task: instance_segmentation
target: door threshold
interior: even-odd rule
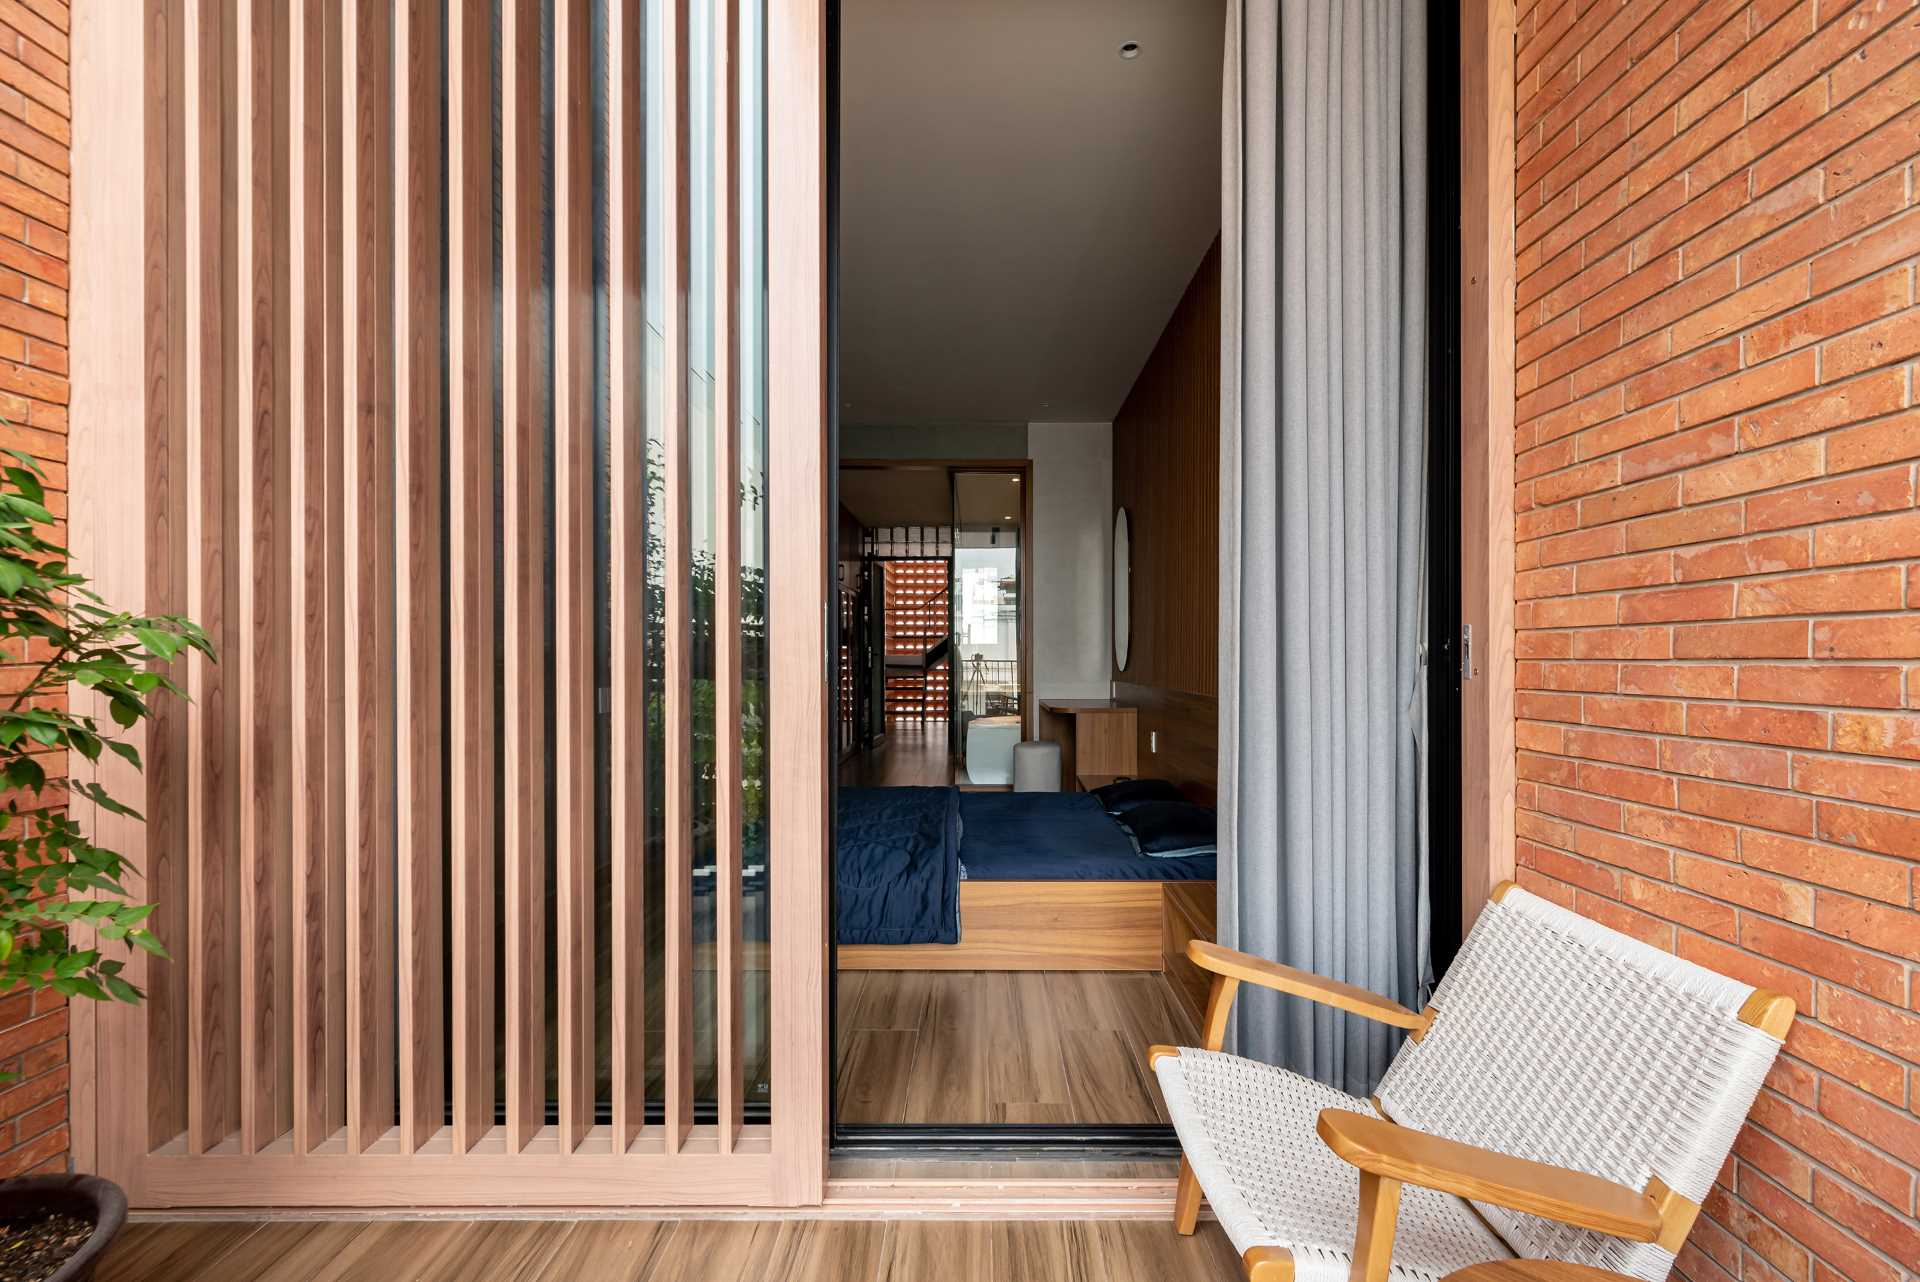
[[[1021,1219],[1164,1219],[1172,1216],[1177,1178],[1177,1160],[1158,1159],[1130,1162],[1073,1160],[1051,1161],[1030,1158],[1008,1161],[885,1160],[837,1157],[831,1162],[821,1211],[853,1218]]]

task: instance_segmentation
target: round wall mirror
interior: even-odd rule
[[[1115,511],[1112,566],[1113,580],[1112,596],[1114,657],[1116,670],[1124,672],[1128,666],[1130,634],[1130,532],[1128,515],[1124,507]]]

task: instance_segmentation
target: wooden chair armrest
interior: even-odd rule
[[[1430,1019],[1374,992],[1302,970],[1276,963],[1196,938],[1188,942],[1187,957],[1193,964],[1212,973],[1298,996],[1393,1026],[1423,1032]]]
[[[1632,1241],[1651,1242],[1661,1239],[1664,1221],[1656,1202],[1647,1194],[1598,1176],[1503,1154],[1443,1138],[1350,1110],[1326,1109],[1319,1114],[1316,1130],[1334,1153],[1362,1171],[1387,1180],[1409,1183],[1501,1206]]]

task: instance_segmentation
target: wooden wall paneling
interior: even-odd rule
[[[394,209],[400,332],[394,346],[396,400],[400,416],[395,435],[395,550],[403,571],[395,618],[397,749],[395,800],[400,844],[395,905],[398,960],[399,1141],[404,1152],[414,1152],[444,1124],[446,1102],[443,898],[443,850],[442,551],[442,212],[442,7],[434,0],[405,0],[394,8],[395,122],[401,150],[394,167]]]
[[[142,598],[152,612],[184,612],[187,606],[186,532],[189,491],[185,440],[187,296],[178,276],[186,254],[186,157],[185,26],[179,0],[147,0],[143,52],[147,109],[143,138],[145,157],[144,331],[144,457],[149,521]],[[147,838],[153,853],[144,872],[156,907],[151,926],[175,955],[172,964],[150,966],[145,1048],[145,1148],[165,1143],[185,1132],[191,966],[188,936],[186,784],[188,708],[178,700],[161,700],[149,725],[147,749]],[[85,505],[72,501],[72,516],[84,517]]]
[[[713,139],[714,473],[715,557],[713,621],[715,654],[716,860],[716,1054],[720,1151],[732,1152],[741,1121],[743,1084],[742,1069],[741,885],[742,837],[740,509],[739,223],[738,66],[740,43],[739,4],[726,0],[714,10],[711,132]]]
[[[228,123],[234,119],[231,3],[227,0],[186,0],[186,356],[187,612],[205,628],[220,654],[234,651],[235,559],[229,556],[235,498],[236,390],[231,327],[236,302],[230,238],[233,231]],[[236,937],[230,926],[238,911],[237,820],[232,683],[221,666],[198,653],[189,656],[187,685],[193,700],[187,731],[188,1052],[187,1145],[197,1153],[221,1144],[238,1123],[239,1066]]]
[[[556,858],[559,1117],[562,1151],[575,1149],[593,1124],[595,1104],[594,828],[593,504],[593,329],[590,35],[586,0],[557,0],[554,13],[554,322],[555,688]]]
[[[290,435],[292,535],[291,566],[292,690],[291,772],[294,788],[291,822],[293,897],[293,1140],[295,1152],[309,1152],[345,1122],[344,863],[343,725],[338,713],[344,648],[339,606],[342,585],[335,543],[340,527],[341,406],[338,182],[341,132],[336,126],[340,32],[338,7],[320,0],[296,0],[288,9],[291,81],[288,154],[296,160],[289,210],[291,361]]]
[[[691,629],[691,455],[688,371],[690,259],[689,0],[664,0],[662,7],[663,97],[668,106],[669,187],[659,260],[668,277],[664,351],[664,403],[665,721],[666,852],[664,885],[665,1087],[666,1151],[677,1152],[692,1124],[693,997],[691,932],[693,779]]]
[[[1216,238],[1194,274],[1114,422],[1114,504],[1128,510],[1132,543],[1130,655],[1127,669],[1114,671],[1115,681],[1198,694],[1218,693],[1218,580],[1215,574],[1193,572],[1218,563],[1220,292],[1220,245]]]
[[[1136,708],[1137,772],[1142,777],[1164,778],[1178,785],[1191,800],[1210,806],[1216,802],[1219,721],[1216,697],[1121,682],[1115,686],[1115,701]],[[1157,734],[1158,752],[1151,747]]]
[[[394,945],[395,850],[394,837],[394,412],[391,359],[393,342],[391,8],[384,0],[351,0],[343,6],[341,127],[346,166],[341,265],[346,310],[342,353],[345,454],[342,531],[336,545],[345,566],[344,618],[351,621],[343,710],[348,728],[344,789],[349,866],[346,880],[347,1060],[347,1138],[350,1152],[362,1152],[395,1124]]]
[[[826,0],[769,0],[767,38],[768,273],[770,698],[768,741],[770,821],[771,1001],[773,1136],[772,1198],[782,1205],[817,1205],[824,1193],[827,1130],[828,838],[829,701],[823,658],[827,652],[829,425],[826,337]]]
[[[284,7],[255,0],[237,0],[237,268],[243,294],[236,319],[240,403],[237,462],[238,654],[238,764],[240,896],[240,1131],[245,1150],[255,1153],[290,1129],[292,1118],[290,799],[286,726],[290,705],[291,618],[287,576],[290,475],[288,448],[288,244],[284,233],[287,204],[287,33]]]
[[[543,1123],[545,1091],[545,725],[544,652],[547,625],[543,576],[543,404],[536,367],[534,307],[541,288],[540,53],[539,0],[505,0],[501,7],[501,192],[503,443],[502,455],[504,664],[506,680],[504,747],[507,1128],[510,1151],[520,1151]]]
[[[453,1078],[452,1145],[455,1153],[468,1153],[494,1124],[496,1097],[495,878],[495,656],[494,339],[491,14],[485,7],[459,4],[447,6],[447,127],[448,467],[449,748],[450,938]]]
[[[1462,7],[1461,130],[1461,618],[1473,631],[1473,670],[1461,686],[1463,930],[1470,929],[1493,886],[1513,876],[1515,836],[1514,380],[1515,322],[1514,129],[1515,6],[1512,0],[1474,0]]]
[[[644,987],[645,934],[643,865],[646,835],[645,572],[645,320],[642,308],[645,238],[643,121],[642,0],[611,0],[608,22],[608,210],[609,444],[610,778],[616,782],[610,801],[612,970],[611,1104],[615,1150],[627,1151],[643,1125],[646,1069]]]

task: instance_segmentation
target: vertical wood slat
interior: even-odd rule
[[[336,543],[345,571],[344,618],[352,621],[343,710],[348,727],[345,799],[350,866],[346,881],[347,1053],[347,1135],[349,1152],[362,1152],[395,1124],[393,753],[393,410],[390,363],[392,341],[390,7],[385,0],[355,0],[343,6],[341,128],[346,159],[341,266],[346,302],[343,350],[346,456],[342,538]]]
[[[342,728],[339,705],[344,644],[339,606],[341,585],[335,542],[339,534],[340,405],[339,131],[334,127],[340,46],[338,9],[327,0],[295,0],[289,8],[291,97],[288,149],[299,163],[289,210],[292,405],[290,409],[291,507],[294,517],[291,626],[296,638],[292,656],[292,838],[294,917],[293,997],[294,1151],[308,1152],[345,1122],[343,940]]]
[[[257,1153],[292,1123],[291,950],[291,887],[288,874],[289,790],[285,758],[285,729],[290,693],[290,641],[286,571],[289,468],[285,445],[288,392],[287,240],[282,233],[287,197],[286,150],[277,144],[287,123],[286,33],[281,5],[241,0],[237,6],[237,265],[243,295],[236,318],[239,379],[238,518],[238,767],[240,886],[240,1119],[243,1148]]]
[[[690,173],[688,0],[662,0],[663,99],[667,105],[668,209],[662,221],[661,262],[668,275],[663,361],[664,403],[665,744],[666,836],[663,974],[665,993],[665,1151],[678,1152],[692,1124],[693,1067],[692,892],[692,810],[693,806],[691,625],[691,468],[689,406]]]
[[[448,5],[448,416],[450,654],[449,836],[452,852],[453,1148],[468,1153],[494,1123],[496,1097],[495,966],[494,686],[494,449],[491,15],[482,5]]]
[[[396,906],[399,979],[400,1136],[402,1151],[415,1152],[443,1123],[445,1104],[442,896],[442,802],[441,363],[442,341],[441,7],[437,0],[404,0],[395,7],[395,119],[402,150],[394,166],[395,243],[402,258],[397,271],[401,329],[394,348],[396,399],[401,417],[395,437],[395,550],[401,559],[403,588],[396,608],[395,633],[398,757],[395,789],[400,845]]]
[[[344,9],[336,3],[325,5],[321,31],[324,111],[314,123],[324,162],[324,185],[320,198],[324,220],[324,324],[326,401],[322,441],[324,524],[318,559],[324,583],[323,616],[326,635],[324,840],[321,895],[317,903],[321,915],[326,1029],[326,1111],[332,1131],[346,1126],[348,1118],[347,882],[351,874],[351,832],[346,803],[348,735],[346,672],[350,658],[345,610],[347,562],[340,550],[344,536],[352,406],[346,395],[348,300],[342,263],[346,252],[345,210],[349,152],[340,122],[345,73]]]
[[[593,498],[593,325],[590,24],[587,0],[557,0],[553,22],[554,389],[555,693],[556,858],[559,1118],[562,1152],[575,1149],[593,1124],[595,1100],[594,831]]]
[[[229,0],[186,0],[186,194],[187,384],[185,413],[187,474],[187,607],[221,652],[228,653],[234,590],[229,514],[234,496],[232,469],[237,438],[229,331],[234,310],[227,162],[232,153],[226,136],[236,113],[231,99],[232,31]],[[199,1154],[221,1144],[239,1120],[238,990],[232,922],[237,912],[231,684],[217,664],[196,653],[188,658],[188,689],[194,701],[187,728],[188,1061],[187,1146]]]
[[[616,1152],[628,1150],[643,1127],[646,1078],[643,867],[647,808],[644,591],[645,549],[644,317],[642,292],[645,218],[642,134],[645,85],[641,60],[642,0],[611,0],[608,21],[608,251],[610,663],[610,835],[612,870],[612,1119]]]
[[[739,158],[738,117],[739,0],[717,0],[714,15],[711,133],[713,141],[714,475],[715,563],[714,572],[716,871],[716,1072],[720,1151],[732,1152],[742,1114],[741,903],[742,830],[740,509],[739,478]]]
[[[501,95],[502,318],[504,567],[506,720],[504,737],[507,1129],[509,1151],[519,1152],[543,1123],[545,1090],[545,900],[544,648],[546,620],[542,574],[542,474],[541,403],[535,365],[533,308],[540,288],[539,0],[503,0],[501,37],[503,84]]]
[[[824,1195],[827,1115],[828,866],[828,706],[822,658],[827,652],[824,568],[827,564],[826,141],[826,0],[768,0],[767,64],[768,456],[769,715],[768,723],[771,949],[770,989],[774,1118],[772,1196],[781,1205],[813,1205]]]
[[[178,286],[186,251],[186,117],[184,25],[180,0],[149,0],[145,12],[146,114],[145,291],[145,456],[150,520],[145,565],[145,599],[149,611],[185,611],[188,484],[186,470],[186,292]],[[177,700],[156,700],[147,743],[148,837],[152,854],[145,869],[148,889],[157,908],[150,924],[179,960],[149,967],[144,1147],[165,1144],[186,1130],[187,1047],[189,1035],[186,837],[187,708]]]
[[[73,14],[72,95],[80,102],[145,102],[145,122],[120,114],[116,130],[83,130],[72,156],[71,421],[85,424],[85,448],[69,452],[69,548],[105,600],[151,603],[153,557],[183,532],[159,500],[162,480],[177,495],[177,463],[166,464],[149,432],[173,404],[180,385],[171,372],[179,326],[165,332],[178,275],[164,256],[169,231],[170,129],[179,109],[176,60],[169,57],[171,14],[150,4],[82,8]],[[137,948],[126,952],[124,977],[149,994],[145,1007],[79,1001],[70,1007],[72,1157],[77,1170],[126,1172],[160,1127],[170,1139],[181,1131],[152,1109],[154,1079],[172,1075],[169,1062],[153,1055],[157,1029],[172,1018],[158,1003],[158,982],[171,968]],[[148,825],[69,797],[69,814],[96,840],[130,858],[124,885],[136,899],[160,890]],[[151,778],[111,753],[95,764],[76,752],[68,755],[70,778],[93,777],[124,803],[154,819]],[[151,720],[124,735],[153,769],[156,723]],[[69,690],[72,709],[106,716],[106,703],[91,691]],[[165,922],[149,920],[171,940],[183,896]],[[138,203],[129,198],[132,183],[140,185]]]

